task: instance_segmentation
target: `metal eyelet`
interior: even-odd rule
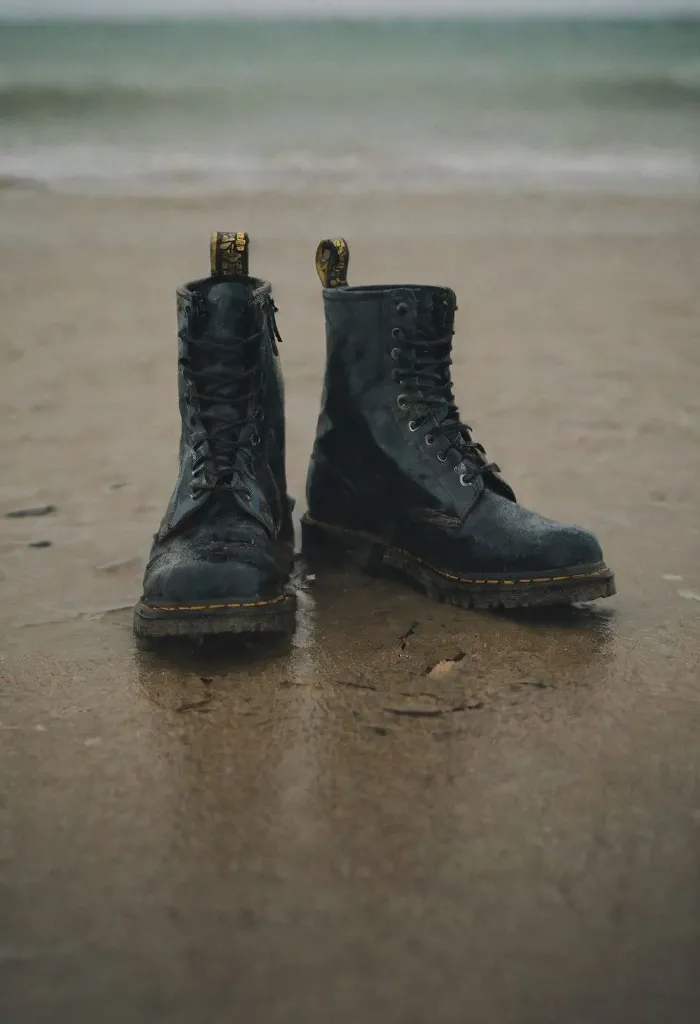
[[[420,426],[413,420],[409,422],[408,427],[411,432],[415,432],[418,430],[418,426]]]
[[[391,351],[391,357],[394,361],[399,359],[401,354],[399,348],[394,347]]]
[[[425,441],[426,445],[431,446],[435,444],[435,436],[429,434],[425,436]]]
[[[403,315],[407,314],[409,310],[408,305],[404,302],[399,302],[396,307],[396,310],[399,315]]]
[[[471,480],[467,479],[466,474],[460,474],[459,478],[459,482],[462,487],[470,486]]]
[[[437,453],[437,458],[441,463],[445,463],[447,461],[447,457],[446,452],[442,451]]]
[[[400,328],[396,327],[392,329],[392,339],[399,341],[404,341],[404,335]]]
[[[404,394],[400,394],[397,398],[397,405],[399,409],[405,410],[407,405],[406,400],[407,396]]]

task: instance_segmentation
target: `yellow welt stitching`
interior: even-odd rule
[[[585,579],[603,575],[608,573],[610,569],[606,567],[586,573],[573,574],[562,576],[513,580],[509,579],[494,580],[472,579],[456,576],[435,568],[424,560],[403,549],[395,548],[398,552],[424,566],[442,577],[454,581],[474,585],[508,585],[558,582],[579,579]],[[307,515],[307,522],[322,528],[330,526],[315,520]],[[352,531],[330,527],[331,532],[348,533],[352,535]],[[373,538],[365,538],[371,542]]]
[[[418,556],[404,550],[396,548],[400,553],[425,566],[432,571],[444,578],[458,582],[472,584],[505,585],[558,582],[576,579],[589,578],[607,573],[609,569],[605,568],[582,574],[576,574],[554,577],[535,578],[527,580],[513,580],[507,579],[495,580],[491,579],[483,580],[469,579],[449,574],[433,567]]]
[[[210,604],[194,606],[165,606],[149,604],[145,606],[154,610],[174,612],[181,611],[201,611],[216,610],[259,607],[273,605],[279,603],[284,600],[286,595],[282,595],[273,599],[264,601],[214,604]]]

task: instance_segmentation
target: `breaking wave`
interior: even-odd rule
[[[272,156],[230,150],[172,150],[164,147],[145,149],[101,145],[73,144],[0,151],[0,187],[12,188],[40,186],[58,191],[145,195],[176,195],[272,191],[295,192],[328,190],[349,192],[446,193],[480,187],[537,188],[620,193],[694,193],[700,189],[700,159],[686,153],[652,149],[634,152],[549,152],[519,147],[488,148],[396,156],[389,151],[349,152],[334,155],[310,150],[284,151]]]

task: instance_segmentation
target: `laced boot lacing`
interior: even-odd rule
[[[222,517],[214,515],[212,540],[225,550],[230,543],[237,542],[246,535],[245,521],[230,515],[231,508],[226,499],[236,491],[247,505],[251,500],[251,494],[244,482],[244,476],[254,476],[253,463],[261,440],[259,428],[264,416],[265,381],[261,372],[262,362],[258,355],[259,346],[267,331],[267,325],[264,321],[261,328],[232,346],[229,340],[222,341],[204,336],[193,343],[203,356],[201,369],[194,368],[189,358],[186,363],[186,372],[192,384],[198,417],[204,428],[204,435],[195,442],[193,448],[194,455],[192,491],[194,498],[206,494],[219,496],[216,511],[227,513]],[[275,338],[281,341],[275,318],[277,308],[270,297],[266,310]],[[208,461],[210,472],[203,476]],[[224,552],[211,549],[215,556]]]
[[[398,364],[391,375],[402,389],[396,400],[400,409],[410,411],[409,430],[414,433],[426,425],[429,429],[424,438],[426,445],[432,446],[441,441],[441,446],[436,455],[439,462],[446,463],[451,449],[461,455],[461,462],[453,468],[459,475],[460,485],[467,487],[476,476],[500,471],[499,465],[487,462],[484,446],[472,439],[470,426],[461,422],[454,397],[450,373],[453,330],[441,337],[434,337],[419,323],[414,337],[409,338],[401,327],[393,327],[392,339],[402,344],[391,349],[391,357]],[[401,317],[409,312],[407,304],[400,301],[395,309]],[[469,474],[465,462],[469,463]]]

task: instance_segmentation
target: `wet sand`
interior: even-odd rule
[[[689,200],[499,197],[371,199],[343,197],[133,201],[55,197],[7,189],[0,197],[2,408],[0,503],[0,1019],[12,1024],[43,1022],[386,1024],[591,1024],[695,1022],[700,1011],[700,346],[700,207]],[[499,616],[443,608],[400,586],[338,571],[312,579],[300,564],[300,624],[293,644],[137,651],[127,608],[139,595],[141,567],[173,482],[176,459],[174,288],[206,272],[211,228],[250,230],[253,270],[275,284],[288,396],[290,485],[303,508],[303,480],[317,412],[323,356],[323,320],[313,258],[318,237],[344,233],[351,241],[352,281],[418,280],[454,286],[461,298],[454,373],[462,411],[526,505],[597,530],[619,583],[617,598],[568,612]],[[9,520],[4,512],[51,504],[55,513]]]

